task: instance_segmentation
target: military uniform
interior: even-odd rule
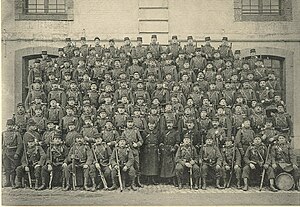
[[[117,140],[119,139],[120,135],[115,129],[109,129],[105,128],[102,132],[101,130],[101,137],[102,137],[104,142],[113,149],[113,148],[115,145]]]

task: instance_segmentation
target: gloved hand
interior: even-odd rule
[[[85,163],[83,166],[84,169],[87,169],[88,167],[87,163],[86,165]]]
[[[62,166],[63,168],[67,167],[67,163],[63,163]]]
[[[270,164],[264,164],[263,167],[264,169],[268,169],[269,165]]]
[[[192,168],[192,165],[189,163],[185,163],[185,166],[189,168]]]
[[[255,165],[252,163],[249,164],[249,165],[251,169],[255,169]]]
[[[98,169],[100,169],[100,164],[99,163],[95,163],[95,167]]]
[[[28,172],[29,172],[29,167],[27,166],[25,166],[25,171]]]
[[[18,154],[14,154],[14,159],[18,159],[19,158]]]
[[[228,165],[226,165],[225,168],[226,170],[230,170],[230,166]]]
[[[129,168],[125,165],[123,168],[123,170],[125,173],[128,169]]]
[[[48,171],[52,171],[53,169],[51,165],[49,163],[47,167]]]

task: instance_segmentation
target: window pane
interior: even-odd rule
[[[281,67],[280,62],[279,60],[273,60],[272,63],[272,68],[280,68]]]
[[[49,12],[52,12],[56,10],[56,5],[51,5],[49,4],[48,6]]]
[[[65,0],[57,0],[57,4],[65,4]]]
[[[251,5],[257,5],[258,7],[259,3],[258,0],[251,0]]]
[[[279,5],[281,3],[279,1],[281,0],[271,0],[271,4],[274,5]]]
[[[268,68],[271,68],[272,66],[271,60],[269,59],[264,59],[264,66]]]
[[[57,9],[60,10],[65,10],[65,5],[57,5]]]
[[[44,4],[44,0],[37,0],[37,4]]]
[[[264,6],[270,6],[270,2],[271,4],[270,0],[263,0],[262,3]]]
[[[37,0],[28,0],[28,4],[36,4],[37,2]]]
[[[49,3],[47,4],[56,4],[56,0],[49,0]]]
[[[242,3],[243,7],[245,5],[250,5],[250,0],[243,0]]]

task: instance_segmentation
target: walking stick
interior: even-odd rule
[[[75,162],[75,158],[72,158],[72,180],[73,190],[76,190],[77,183],[76,176],[76,169]]]
[[[266,170],[267,169],[263,168],[262,176],[260,184],[259,191],[261,191],[263,186],[264,177],[265,177]],[[271,144],[269,144],[267,150],[267,156],[266,154],[265,165],[267,161],[269,156],[269,152],[270,150]]]
[[[24,153],[24,155],[27,167],[30,168],[28,166],[29,164],[27,154],[26,145],[23,139]],[[30,170],[27,172],[29,183],[29,187],[32,188],[32,183],[31,179]]]
[[[235,154],[236,156],[235,150],[236,152],[236,146],[234,143],[233,151],[233,155],[231,168],[230,175],[228,182],[226,186],[227,189],[228,187],[229,189],[230,185],[232,179],[234,168]]]
[[[191,167],[189,171],[190,175],[190,188],[192,191],[193,187],[193,174],[192,169]]]
[[[101,180],[104,186],[105,191],[107,189],[108,189],[107,183],[103,174],[101,170],[102,169],[98,169]],[[94,156],[95,162],[99,164],[100,166],[100,163],[98,162],[96,154],[94,149],[92,147],[92,151]]]
[[[53,159],[52,156],[51,145],[52,147],[51,142],[53,140],[54,134],[53,132],[52,137],[52,138],[49,143],[49,149],[50,163],[52,164]],[[50,189],[52,189],[53,173],[53,168],[50,173],[49,188]]]
[[[118,154],[118,151],[117,148],[115,154],[116,152],[116,160],[118,167],[117,171],[118,173],[118,177],[120,188],[121,193],[123,190],[123,184],[121,175],[120,166]]]

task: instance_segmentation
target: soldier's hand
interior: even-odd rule
[[[194,165],[195,163],[194,159],[193,161],[192,159],[190,162],[191,165]]]
[[[221,166],[220,165],[216,165],[216,170],[222,169],[221,168]]]
[[[35,165],[34,169],[35,167],[35,169],[41,166],[38,164],[36,165]]]
[[[25,166],[25,171],[28,172],[29,172],[29,167],[27,166]]]
[[[255,169],[255,165],[251,163],[249,165],[251,169]]]
[[[272,168],[275,169],[277,168],[277,164],[272,164]]]
[[[268,169],[269,165],[270,164],[264,164],[263,167],[264,169]]]
[[[67,167],[67,163],[63,163],[62,166],[63,168]]]
[[[239,167],[240,166],[236,165],[235,164],[234,169],[238,169]]]
[[[185,166],[189,168],[192,168],[192,165],[189,163],[185,163]]]
[[[293,164],[293,169],[296,170],[298,169],[298,166],[295,164]]]
[[[171,150],[171,152],[175,152],[176,151],[174,147],[172,147]]]
[[[230,166],[226,165],[225,168],[226,170],[230,170]]]
[[[85,163],[83,166],[84,169],[87,169],[88,167],[87,163],[86,165]]]
[[[125,173],[128,169],[128,167],[126,166],[125,167],[124,165],[123,170]]]
[[[110,146],[111,144],[111,142],[108,142],[107,145]]]
[[[18,154],[14,154],[14,159],[18,159],[19,158]]]
[[[118,167],[120,166],[116,165],[113,167],[117,170],[120,168]]]
[[[139,146],[135,143],[133,143],[133,147],[137,148],[135,147]]]
[[[49,163],[48,167],[47,165],[48,171],[52,171],[53,169],[51,165]]]
[[[273,136],[272,138],[269,139],[269,142],[273,142],[274,140]]]
[[[75,157],[75,155],[73,153],[71,156],[71,159],[74,159]]]
[[[99,163],[95,163],[95,167],[98,169],[100,169],[100,164]]]

